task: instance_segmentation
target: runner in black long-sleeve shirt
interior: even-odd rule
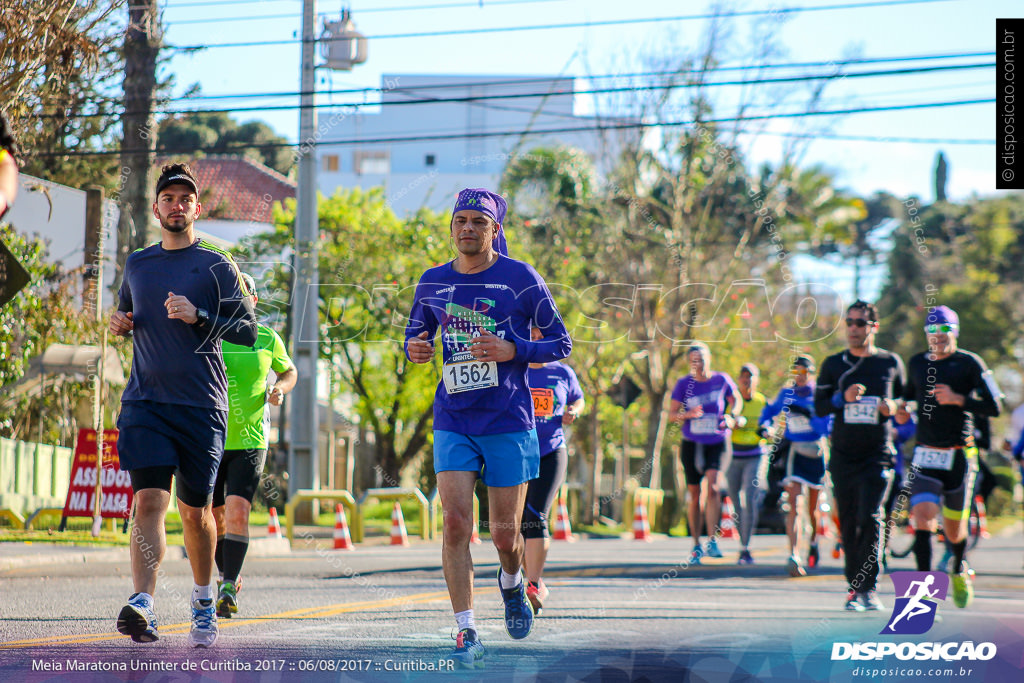
[[[895,399],[902,394],[905,374],[903,363],[897,355],[875,346],[874,339],[878,329],[877,309],[871,304],[858,300],[846,310],[847,350],[828,357],[822,365],[815,392],[815,411],[819,417],[834,414],[829,466],[845,555],[845,572],[849,590],[845,606],[848,611],[881,610],[883,606],[876,593],[881,548],[880,539],[885,516],[883,504],[893,480],[893,447],[889,419],[896,411]]]
[[[908,478],[911,510],[916,531],[914,549],[918,571],[931,571],[931,536],[934,532],[941,502],[944,532],[953,550],[952,580],[954,604],[963,609],[973,600],[973,572],[964,560],[970,499],[978,469],[978,452],[974,438],[975,416],[997,417],[1001,409],[1001,393],[984,361],[975,354],[957,348],[958,315],[946,306],[930,308],[925,327],[930,350],[912,356],[908,368],[908,379],[902,398],[917,402],[917,444]]]
[[[194,236],[194,222],[201,212],[197,182],[186,164],[165,165],[157,182],[153,211],[161,225],[161,242],[131,254],[126,261],[117,310],[110,319],[110,332],[133,337],[132,375],[122,396],[122,408],[118,421],[118,450],[122,467],[130,473],[134,494],[134,521],[130,548],[134,591],[117,618],[117,630],[140,643],[159,639],[152,597],[166,544],[164,522],[174,476],[186,548],[193,574],[191,645],[211,647],[218,635],[214,606],[215,588],[212,578],[216,532],[211,506],[216,473],[223,454],[228,405],[226,376],[220,340],[253,347],[258,334],[252,304],[237,268],[229,255]]]

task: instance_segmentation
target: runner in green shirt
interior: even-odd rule
[[[265,404],[281,405],[284,395],[294,387],[297,379],[297,372],[279,335],[269,327],[259,324],[255,347],[248,347],[222,342],[222,350],[228,381],[229,411],[224,455],[218,471],[213,500],[213,510],[217,525],[216,564],[221,575],[217,603],[217,615],[228,618],[237,611],[237,592],[240,587],[239,575],[249,543],[248,524],[252,501],[264,467],[267,450],[266,428],[269,422]],[[249,291],[253,293],[253,306],[258,299],[253,278],[243,273]],[[268,373],[272,370],[277,375],[276,383],[267,387]]]

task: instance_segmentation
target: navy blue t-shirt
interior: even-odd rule
[[[228,254],[201,240],[179,250],[166,250],[158,243],[132,253],[126,261],[120,292],[118,310],[133,313],[133,356],[131,373],[121,401],[149,401],[222,410],[228,409],[226,372],[221,353],[221,338],[243,346],[254,346],[257,335],[257,326],[250,299],[243,295],[244,287],[237,266]],[[210,314],[211,324],[197,328],[177,319],[169,319],[164,303],[170,292],[185,297],[198,308],[203,308]]]
[[[448,263],[427,270],[419,281],[405,333],[407,349],[409,339],[427,330],[427,339],[432,341],[440,327],[443,352],[442,378],[435,393],[434,429],[475,436],[526,431],[534,428],[533,403],[526,376],[529,362],[551,362],[569,356],[572,343],[546,284],[531,265],[500,255],[495,263],[480,273],[460,274]],[[469,352],[469,342],[482,328],[516,344],[516,355],[513,360],[497,363],[473,359]],[[531,327],[539,327],[545,339],[535,342],[531,341]]]
[[[551,362],[541,368],[528,368],[528,380],[534,404],[534,412],[541,457],[547,455],[566,445],[561,420],[568,406],[584,397],[575,372],[569,366],[559,362]]]

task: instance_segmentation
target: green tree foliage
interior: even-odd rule
[[[906,199],[889,258],[889,277],[878,302],[889,322],[880,331],[880,342],[907,356],[924,349],[926,344],[922,329],[929,306],[945,304],[957,311],[961,321],[960,345],[985,357],[988,363],[996,365],[1012,354],[1020,339],[1016,331],[1024,321],[1024,311],[1020,304],[1024,297],[1024,283],[1019,275],[1019,265],[1024,254],[1024,194],[1017,193],[993,198],[974,198],[962,203],[939,202],[924,207],[917,198]]]
[[[116,158],[108,156],[77,156],[68,153],[100,150],[110,148],[116,133],[118,100],[117,88],[122,67],[117,45],[120,33],[113,14],[124,4],[123,0],[33,0],[5,4],[0,16],[0,106],[7,114],[22,152],[22,171],[76,188],[91,184],[102,184],[109,190],[115,188],[118,175]]]
[[[158,148],[171,151],[175,155],[183,154],[198,157],[214,154],[225,154],[238,155],[263,164],[287,175],[294,165],[293,152],[290,148],[272,146],[288,142],[263,122],[253,121],[240,124],[222,112],[201,112],[168,117],[161,121],[158,128]]]

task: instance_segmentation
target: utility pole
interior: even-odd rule
[[[301,53],[300,145],[307,145],[299,160],[295,229],[295,284],[291,305],[293,350],[298,376],[297,384],[291,395],[291,441],[288,453],[288,490],[290,495],[300,489],[319,488],[317,372],[319,351],[318,268],[318,212],[316,202],[316,160],[312,144],[315,140],[316,120],[314,89],[316,0],[303,0],[302,40]],[[308,523],[315,518],[318,508],[314,502],[296,509],[296,521]]]
[[[129,19],[124,41],[125,73],[123,84],[125,113],[122,117],[123,138],[121,156],[120,216],[118,230],[117,274],[119,279],[128,255],[147,244],[150,213],[150,184],[148,180],[155,161],[155,138],[153,109],[156,89],[156,68],[161,39],[158,15],[158,0],[132,0],[128,7]]]

